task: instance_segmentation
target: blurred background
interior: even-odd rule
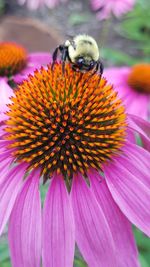
[[[116,66],[131,66],[140,62],[150,62],[150,0],[135,0],[131,8],[121,7],[110,12],[98,3],[105,1],[97,0],[50,0],[39,6],[35,4],[37,1],[27,0],[0,0],[0,42],[5,41],[14,41],[21,44],[30,52],[47,52],[52,53],[56,46],[65,41],[69,36],[73,36],[80,33],[86,33],[92,35],[96,40],[99,46],[101,58],[105,67]],[[142,267],[150,267],[150,240],[138,230],[134,228],[135,236],[139,251],[139,255]],[[7,242],[7,228],[0,241],[0,267],[10,267],[9,252]],[[87,266],[83,260],[78,250],[76,252],[74,264],[75,267],[83,267]],[[41,188],[41,193],[43,200],[46,192],[46,186]]]

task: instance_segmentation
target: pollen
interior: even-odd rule
[[[150,64],[146,63],[142,63],[144,64],[138,64],[133,67],[132,68],[130,73],[128,77],[128,82],[129,86],[133,88],[135,90],[141,93],[143,93],[150,94]]]
[[[23,69],[26,66],[27,62],[27,53],[23,47],[17,44],[9,42],[4,42],[0,43],[0,76],[11,76],[17,73]]]
[[[66,180],[71,179],[74,172],[81,172],[85,177],[90,167],[97,169],[101,168],[103,163],[111,159],[120,152],[125,140],[126,132],[126,115],[121,100],[117,98],[117,95],[112,86],[106,83],[104,79],[99,80],[99,74],[83,73],[73,71],[70,65],[66,63],[65,72],[63,73],[61,64],[58,62],[52,72],[50,64],[47,69],[42,68],[34,73],[34,76],[30,76],[28,80],[24,81],[14,93],[16,95],[11,98],[12,103],[8,105],[9,109],[7,113],[9,117],[6,123],[6,139],[11,141],[10,147],[13,151],[13,156],[16,162],[27,162],[29,165],[29,169],[40,167],[45,180],[51,177],[54,172],[61,173]]]

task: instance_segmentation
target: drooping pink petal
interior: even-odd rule
[[[69,196],[67,191],[62,177],[58,175],[55,175],[52,180],[49,190],[46,197],[43,214],[43,267],[72,267],[73,265],[74,252],[75,242],[75,235],[73,214]]]
[[[80,250],[89,267],[116,267],[114,245],[111,233],[107,222],[103,212],[96,199],[92,191],[88,187],[80,174],[78,174],[74,177],[71,195],[75,221],[76,231],[76,240]]]
[[[128,140],[132,143],[137,143],[135,132],[129,128],[128,128],[126,132],[127,136],[126,134],[127,141]]]
[[[8,109],[7,104],[11,103],[11,102],[9,98],[13,95],[13,91],[10,86],[9,86],[4,78],[0,78],[0,122],[8,118],[8,117],[5,113]]]
[[[140,134],[140,138],[141,137],[144,148],[150,151],[150,123],[147,121],[146,121],[139,117],[134,115],[128,114],[128,120],[129,128],[133,131],[135,131]]]
[[[9,217],[15,202],[17,196],[20,190],[21,186],[23,182],[23,177],[26,169],[26,165],[24,164],[20,164],[19,166],[15,167],[8,172],[7,173],[5,179],[0,185],[0,234],[1,234],[6,223]]]
[[[8,179],[7,178],[7,174],[10,170],[10,165],[13,161],[13,159],[10,154],[10,151],[2,151],[0,150],[1,155],[0,156],[0,174],[1,172],[0,180],[0,184],[2,184],[4,180]]]
[[[148,151],[141,147],[135,144],[132,144],[128,142],[126,146],[124,146],[123,150],[127,156],[127,158],[125,155],[125,158],[126,162],[130,161],[130,164],[126,165],[131,170],[131,168],[134,175],[142,177],[139,179],[143,179],[144,178],[144,181],[149,184],[150,184],[150,154]],[[121,159],[122,157],[124,161],[124,159],[123,156],[119,158]],[[145,177],[146,174],[146,178],[143,177]],[[132,161],[132,165],[131,163]],[[136,170],[137,168],[137,172]]]
[[[4,126],[3,121],[0,121],[0,139],[1,141],[3,134],[4,136]]]
[[[130,125],[131,123],[130,127],[135,128],[133,129],[137,129],[137,131],[141,131],[140,130],[144,132],[142,133],[145,133],[149,138],[150,136],[150,123],[144,120],[137,116],[129,114],[129,116],[127,117],[129,117],[128,121],[131,122]],[[133,124],[133,127],[132,126]]]
[[[87,174],[90,179],[92,191],[93,191],[96,198],[103,211],[109,225],[113,238],[116,248],[117,262],[117,266],[120,267],[132,267],[130,266],[138,267],[140,266],[138,260],[137,250],[134,239],[132,231],[131,225],[127,219],[120,210],[114,201],[112,197],[106,184],[105,178],[101,176],[100,175],[97,171],[93,170],[92,170]]]
[[[9,141],[7,144],[7,141],[3,140],[0,140],[0,163],[2,163],[6,158],[7,157],[11,156],[11,151],[13,150],[8,149],[7,145],[9,145]]]
[[[122,211],[127,217],[130,221],[148,235],[150,236],[150,189],[149,184],[146,173],[143,173],[143,176],[141,175],[144,164],[142,161],[141,170],[138,175],[138,168],[139,167],[135,168],[135,173],[133,173],[133,168],[129,164],[129,160],[126,161],[125,156],[122,162],[119,160],[115,160],[104,167],[104,172],[106,177],[106,181],[110,191],[115,201],[118,205]],[[130,162],[132,166],[132,157],[130,157]],[[147,168],[146,163],[144,168]],[[134,146],[136,145],[131,145]],[[140,157],[140,152],[139,155]],[[137,158],[138,160],[138,155]],[[140,165],[139,168],[140,170]]]
[[[16,201],[10,218],[9,233],[9,239],[11,258],[13,267],[40,267],[41,249],[41,209],[39,187],[39,171],[33,171],[24,183],[24,184],[18,196]]]

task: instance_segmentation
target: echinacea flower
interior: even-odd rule
[[[117,17],[121,17],[124,14],[132,10],[135,3],[135,0],[100,0],[91,0],[91,5],[93,10],[97,10],[98,11],[97,15],[98,19],[102,20],[103,19],[108,19],[112,14]]]
[[[68,0],[18,0],[18,2],[20,5],[24,5],[25,3],[27,4],[27,8],[33,10],[35,10],[39,8],[44,6],[44,5],[48,7],[49,8],[53,8],[57,6],[61,3],[64,3]]]
[[[12,42],[1,42],[0,45],[0,122],[5,117],[4,113],[2,116],[2,111],[6,110],[6,105],[5,105],[8,101],[8,96],[9,98],[12,94],[12,90],[8,83],[12,82],[12,81],[16,83],[20,83],[31,73],[42,65],[46,65],[50,62],[51,58],[50,54],[49,53],[41,52],[32,53],[28,54],[26,50],[22,46]]]
[[[4,78],[4,77],[8,79],[13,79],[13,81],[17,83],[21,83],[24,79],[36,69],[40,67],[42,66],[40,65],[46,65],[50,62],[51,58],[50,53],[44,52],[39,52],[27,53],[27,52],[24,47],[16,43],[12,42],[1,42],[0,45],[0,80]]]
[[[142,64],[137,64],[132,67],[114,67],[106,69],[105,70],[104,75],[115,88],[118,92],[120,98],[122,98],[127,109],[128,113],[136,115],[144,119],[148,120],[150,117],[149,118],[150,110],[150,64],[146,63],[140,63]]]
[[[106,83],[105,79],[99,80],[99,74],[74,72],[68,63],[63,73],[61,63],[56,63],[53,72],[50,64],[47,69],[43,68],[38,70],[19,86],[18,90],[15,90],[9,108],[1,136],[0,147],[0,233],[9,219],[9,241],[11,257],[13,267],[40,267],[42,254],[43,267],[73,267],[75,240],[89,267],[125,267],[130,266],[139,267],[136,247],[131,228],[131,222],[148,235],[150,235],[150,182],[149,171],[150,153],[143,148],[131,143],[128,137],[129,133],[134,131],[138,122],[138,117],[134,122],[134,116],[128,117],[122,104],[112,86]],[[39,187],[41,179],[45,182],[51,181],[47,194],[42,215]],[[141,122],[142,126],[138,125],[136,130],[145,137],[146,143],[150,143],[147,133],[143,129],[145,122]]]

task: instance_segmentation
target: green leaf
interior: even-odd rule
[[[44,184],[41,184],[40,189],[41,198],[42,204],[43,205],[47,191],[48,191],[48,184],[46,183],[47,184],[42,185]]]
[[[72,26],[81,24],[86,23],[90,20],[90,16],[89,13],[83,13],[85,14],[81,13],[83,14],[79,13],[80,14],[76,13],[72,13],[69,18],[69,22]]]
[[[86,263],[81,259],[79,258],[75,258],[74,263],[74,267],[87,267]]]
[[[139,257],[140,262],[142,267],[149,267],[149,264],[148,263],[142,254],[140,254]]]
[[[150,27],[150,19],[149,21],[150,15],[150,2],[146,0],[140,0],[132,11],[125,16],[124,19],[119,25],[116,29],[119,34],[123,36],[132,40],[136,40],[144,42],[148,42],[149,45]]]
[[[2,238],[2,240],[0,240],[1,241],[0,244],[0,263],[8,259],[9,259],[9,253],[7,241],[6,242],[5,238]],[[1,263],[0,265],[1,267]]]
[[[150,249],[150,239],[139,230],[137,229],[138,228],[134,229],[134,232],[137,244],[141,252],[145,251],[149,251]]]
[[[105,49],[101,49],[101,54],[102,58],[106,59],[107,60],[113,64],[118,65],[133,65],[135,64],[140,60],[136,59],[135,59],[131,57],[125,53],[122,52],[118,50],[116,50],[109,48],[103,48]]]
[[[3,267],[11,267],[11,263],[8,261],[0,263],[0,266]]]

